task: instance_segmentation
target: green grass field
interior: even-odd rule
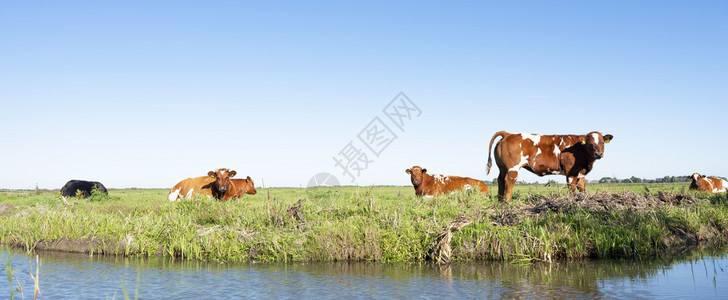
[[[84,199],[69,198],[70,205],[64,203],[57,191],[0,191],[0,243],[30,249],[47,249],[117,255],[157,255],[182,259],[222,261],[424,261],[436,239],[451,222],[463,215],[471,224],[452,234],[452,260],[497,260],[518,261],[596,258],[649,258],[696,246],[723,247],[728,238],[728,201],[725,195],[696,194],[687,190],[687,183],[662,184],[592,184],[587,187],[589,195],[617,194],[614,199],[631,195],[648,196],[654,201],[660,191],[666,194],[687,194],[700,201],[647,207],[604,204],[598,208],[582,205],[578,197],[566,197],[568,189],[564,186],[517,185],[512,203],[498,202],[493,186],[489,197],[468,191],[431,199],[415,197],[413,187],[384,187],[286,188],[258,189],[258,194],[227,202],[201,198],[176,202],[166,201],[167,190],[110,190],[108,196],[97,195]],[[557,210],[539,210],[535,208],[557,205]]]

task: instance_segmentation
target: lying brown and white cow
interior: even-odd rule
[[[728,191],[728,182],[722,179],[713,177],[707,177],[706,175],[702,175],[698,173],[694,173],[687,178],[692,180],[689,189],[693,190],[704,191],[712,193],[719,193]]]
[[[595,161],[604,157],[604,145],[614,138],[611,134],[603,135],[599,132],[591,132],[585,135],[549,135],[527,134],[520,133],[512,134],[501,130],[492,137],[489,146],[489,153],[487,167],[488,175],[492,165],[491,150],[494,140],[501,135],[502,139],[495,145],[495,159],[500,171],[498,178],[498,190],[499,200],[511,200],[513,187],[516,182],[519,171],[521,167],[539,176],[550,174],[560,174],[566,176],[570,191],[574,193],[576,188],[583,192],[585,188],[585,177],[591,170]]]
[[[192,178],[188,178],[180,182],[171,189],[167,199],[170,201],[175,201],[182,198],[190,198],[195,194],[211,196],[216,199],[226,201],[234,197],[236,191],[234,184],[230,178],[236,175],[236,171],[223,168],[213,171],[208,172],[208,176],[204,176]]]
[[[470,189],[476,187],[483,193],[488,194],[488,188],[486,184],[478,180],[466,177],[453,176],[433,175],[427,174],[427,170],[418,166],[414,166],[410,169],[406,169],[406,173],[411,175],[411,181],[415,189],[415,194],[418,196],[432,197],[465,189]]]

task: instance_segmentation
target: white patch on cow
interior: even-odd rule
[[[591,134],[595,142],[598,141],[599,141],[599,135],[597,133],[593,133]]]
[[[434,198],[434,196],[432,195],[425,195],[424,198]]]
[[[469,190],[472,188],[470,184],[465,184],[463,187],[464,189]]]
[[[712,182],[712,180],[710,180],[707,178],[703,179],[710,184],[710,188],[713,193],[716,193],[724,191],[724,188],[722,187],[714,186]],[[724,182],[725,181],[721,180],[721,183],[724,184]]]
[[[439,174],[434,176],[435,181],[440,184],[445,184],[447,180],[448,182],[449,180],[449,178],[445,176]]]
[[[523,140],[529,139],[530,140],[535,144],[533,145],[538,145],[540,141],[541,137],[541,135],[535,134],[529,134],[521,133]]]
[[[186,195],[186,198],[192,198],[193,193],[194,189],[193,187],[192,189],[190,189]]]
[[[509,171],[517,171],[523,166],[527,164],[528,164],[528,160],[529,156],[525,155],[525,157],[523,151],[521,151],[521,159],[519,163],[508,170]]]
[[[551,174],[558,175],[564,175],[565,173],[561,171],[555,170],[551,171]]]
[[[181,188],[178,189],[172,192],[168,195],[168,200],[171,201],[176,201],[178,199]]]
[[[728,190],[728,181],[724,180],[721,180],[722,187],[723,188],[718,191],[720,192],[727,192]]]
[[[699,177],[697,173],[692,173],[694,174],[690,175],[690,177],[692,180],[697,182]]]

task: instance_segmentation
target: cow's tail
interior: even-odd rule
[[[504,131],[500,131],[496,133],[495,133],[491,139],[490,141],[489,148],[489,152],[487,165],[486,174],[489,174],[492,164],[491,154],[492,148],[493,143],[496,138],[497,137],[501,137],[505,138],[509,133]]]

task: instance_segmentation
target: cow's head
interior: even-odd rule
[[[229,185],[229,178],[236,175],[236,171],[227,169],[226,168],[222,168],[215,171],[208,172],[208,176],[215,180],[214,185],[218,191],[224,194],[227,190]]]
[[[411,181],[414,186],[419,186],[422,182],[424,175],[427,171],[427,170],[418,166],[414,166],[410,169],[406,169],[406,174],[410,174],[411,176]]]
[[[245,180],[247,186],[246,189],[246,194],[254,195],[258,193],[254,187],[254,183],[252,179],[248,176]]]
[[[589,159],[601,159],[604,155],[604,144],[610,142],[613,138],[612,134],[603,135],[599,132],[591,132],[584,137],[581,138],[581,143],[585,148]]]
[[[694,182],[698,182],[699,179],[707,177],[705,176],[707,175],[702,175],[698,173],[693,173],[693,174],[687,177],[687,178],[692,180]]]

